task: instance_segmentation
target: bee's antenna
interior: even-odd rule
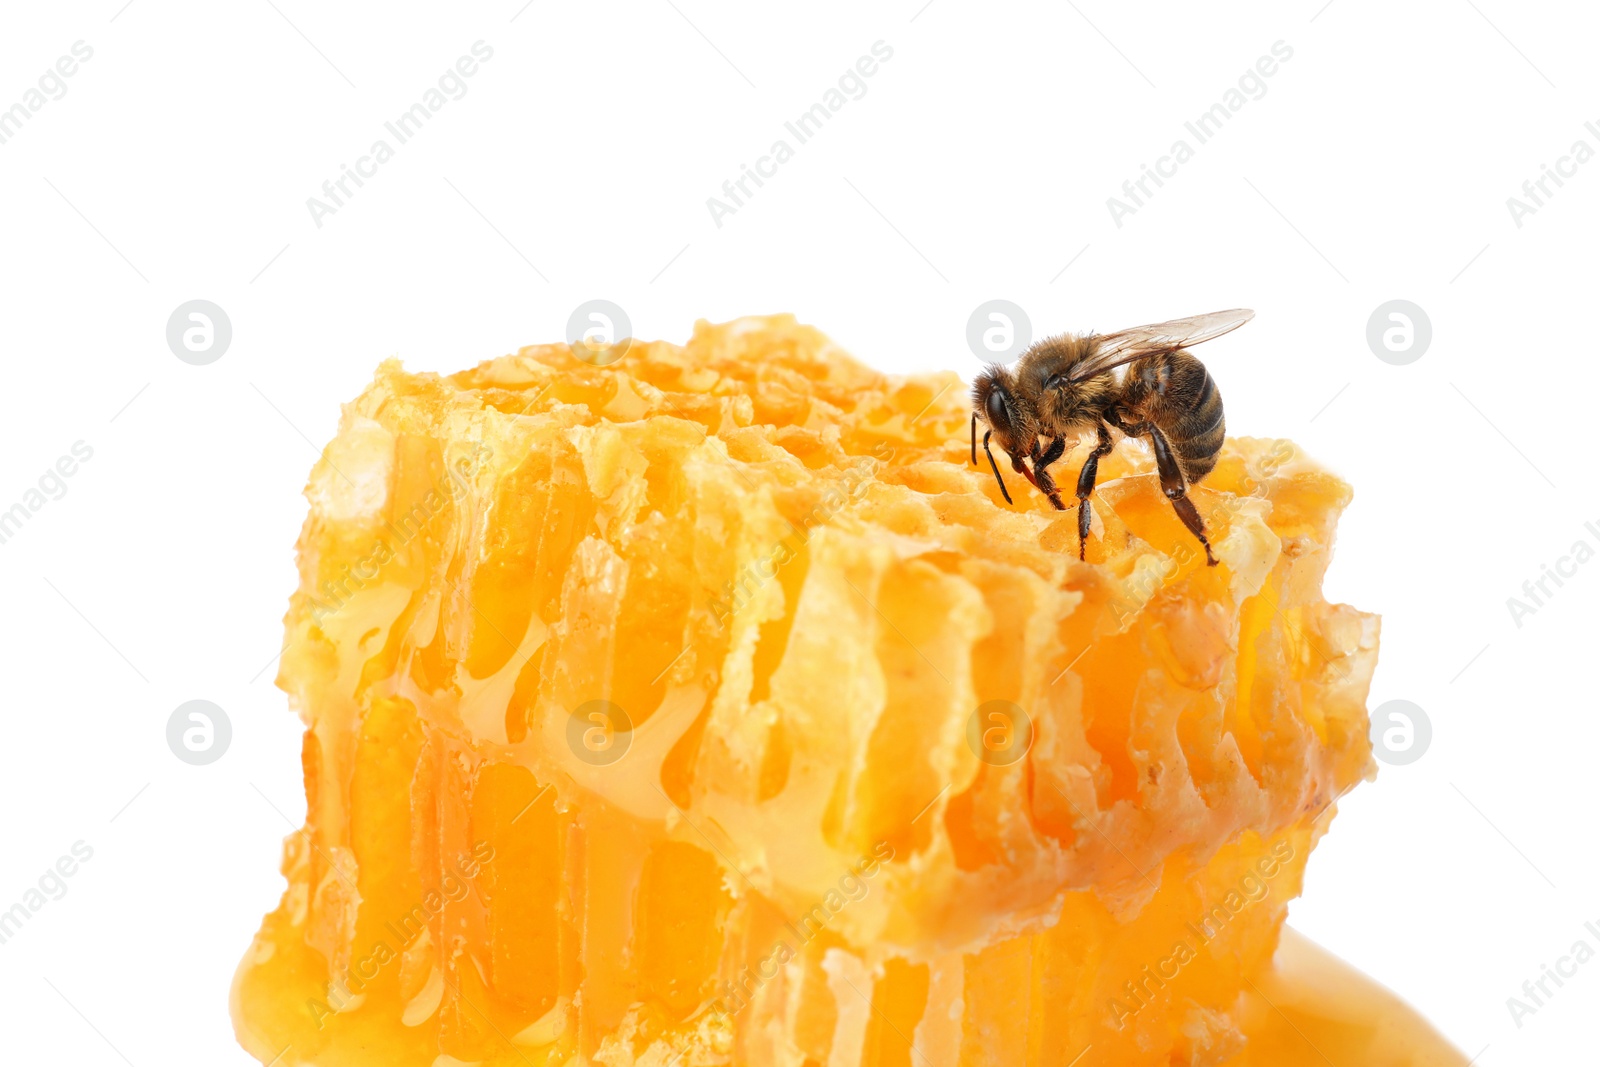
[[[974,410],[971,420],[971,464],[977,465],[976,450],[976,430],[977,416]]]
[[[985,451],[1005,501],[1009,506],[1013,503],[994,458],[990,449],[990,438],[993,431],[986,431],[984,442]]]

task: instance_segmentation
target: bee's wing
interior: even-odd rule
[[[1210,340],[1230,332],[1252,319],[1255,313],[1248,309],[1233,309],[1132,328],[1099,337],[1095,354],[1072,369],[1069,380],[1074,382],[1086,380],[1147,354],[1184,348]]]

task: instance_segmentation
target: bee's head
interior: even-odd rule
[[[1004,366],[988,366],[974,381],[972,390],[973,410],[978,419],[986,423],[992,433],[994,443],[1014,459],[1029,454],[1029,443],[1038,433],[1028,433],[1034,422],[1031,413],[1019,398],[1013,376]]]
[[[1021,461],[1029,454],[1038,436],[1037,423],[1031,408],[1017,392],[1015,380],[1008,370],[1002,366],[992,365],[984,370],[974,381],[972,392],[973,409],[972,428],[972,463],[977,464],[977,425],[980,420],[989,428],[984,437],[985,452],[989,452],[991,440],[1009,457],[1013,469],[1033,483],[1033,474]],[[994,473],[1006,503],[1012,502],[997,465]]]

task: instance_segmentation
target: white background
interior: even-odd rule
[[[309,465],[382,357],[445,372],[560,335],[578,302],[602,296],[626,308],[640,337],[686,340],[695,319],[790,310],[882,369],[977,368],[963,333],[975,305],[1000,296],[1027,308],[1037,332],[1115,328],[1242,304],[1259,318],[1204,353],[1226,397],[1231,432],[1295,438],[1356,486],[1326,592],[1385,618],[1373,703],[1408,698],[1432,718],[1432,748],[1354,791],[1315,857],[1292,923],[1408,997],[1482,1065],[1569,1062],[1592,1045],[1600,960],[1588,964],[1518,1029],[1505,1001],[1600,921],[1600,864],[1594,855],[1596,562],[1588,563],[1518,628],[1505,602],[1600,522],[1594,465],[1597,160],[1516,226],[1505,202],[1600,120],[1593,11],[1492,0],[1344,0],[1222,5],[980,4],[965,0],[749,5],[693,0],[340,5],[291,0],[101,0],[73,5],[7,5],[0,37],[0,108],[11,106],[79,39],[94,55],[0,150],[0,346],[5,362],[0,511],[18,501],[80,439],[94,454],[0,551],[7,685],[0,909],[14,903],[79,839],[95,854],[0,952],[7,1062],[241,1064],[225,1007],[233,967],[280,892],[279,840],[303,818],[296,720],[271,684]],[[894,57],[720,229],[705,204],[880,39]],[[481,38],[495,54],[415,138],[318,229],[305,206]],[[1147,204],[1115,226],[1106,204],[1281,39],[1294,56]],[[192,697],[217,701],[233,720],[232,748],[210,767],[181,764],[164,742],[168,714]],[[195,297],[217,302],[232,319],[232,347],[208,367],[180,363],[164,340],[168,315]],[[1406,367],[1379,361],[1364,339],[1369,314],[1395,297],[1417,302],[1432,320],[1432,346]]]

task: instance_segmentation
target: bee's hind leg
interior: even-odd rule
[[[1101,423],[1097,429],[1097,442],[1080,471],[1077,487],[1078,511],[1078,528],[1080,548],[1080,560],[1085,559],[1085,546],[1089,534],[1092,515],[1092,505],[1089,501],[1096,483],[1099,459],[1112,451],[1113,441],[1105,424]]]
[[[1124,431],[1148,436],[1151,440],[1162,490],[1171,503],[1178,517],[1201,544],[1204,549],[1208,566],[1216,566],[1218,561],[1214,556],[1206,534],[1203,520],[1195,506],[1186,494],[1186,484],[1181,468],[1164,435],[1157,427],[1147,422]]]
[[[1036,451],[1032,457],[1033,479],[1037,488],[1046,495],[1057,510],[1067,510],[1061,498],[1057,487],[1047,468],[1064,454],[1066,445],[1064,437],[1051,438],[1051,443],[1041,452]]]

